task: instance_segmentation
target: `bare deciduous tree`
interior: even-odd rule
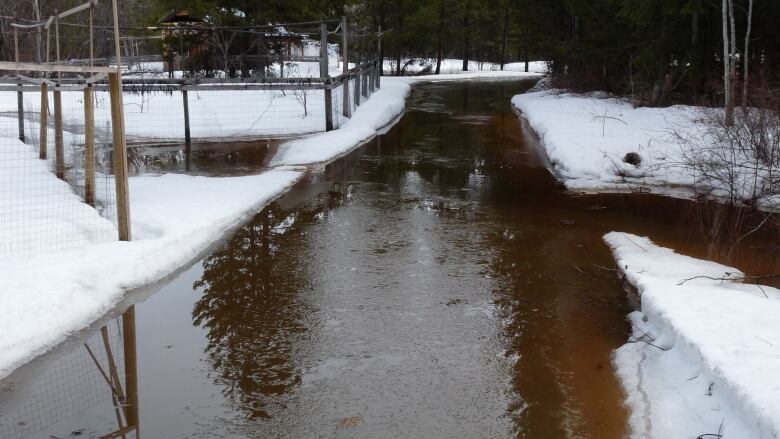
[[[749,46],[752,27],[753,4],[753,0],[748,0],[747,28],[745,38],[745,47],[743,56],[744,60],[743,77],[742,104],[743,108],[747,106],[748,100],[749,67]]]

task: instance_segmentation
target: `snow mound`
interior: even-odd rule
[[[370,99],[357,108],[351,118],[336,130],[283,143],[271,161],[271,165],[304,165],[329,161],[346,153],[375,136],[377,132],[398,118],[404,112],[405,100],[411,91],[409,84],[395,78],[382,78],[381,87]]]
[[[780,437],[780,322],[780,290],[736,282],[743,274],[734,268],[677,254],[672,250],[654,245],[648,238],[613,231],[604,237],[627,281],[637,290],[641,300],[641,310],[628,315],[634,329],[631,341],[616,351],[614,361],[627,393],[627,404],[632,410],[630,421],[633,437],[666,438],[692,438],[720,434],[725,438],[764,439]]]
[[[658,188],[693,184],[693,179],[681,164],[681,153],[683,146],[678,140],[678,135],[689,135],[697,128],[693,122],[700,114],[698,107],[676,106],[661,108],[635,108],[624,100],[596,94],[582,95],[563,93],[559,90],[552,89],[515,95],[511,103],[519,110],[538,134],[549,157],[566,186],[572,189],[588,190],[599,189],[636,189],[647,186]],[[631,152],[641,156],[641,166],[624,163],[623,158]]]

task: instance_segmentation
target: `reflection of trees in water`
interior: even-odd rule
[[[336,185],[312,202],[293,210],[287,210],[274,203],[259,214],[248,224],[238,230],[222,248],[214,252],[203,261],[204,272],[201,279],[194,283],[193,288],[203,291],[193,310],[193,322],[208,329],[206,350],[214,370],[219,372],[218,382],[225,386],[222,394],[247,412],[248,419],[270,418],[275,399],[300,383],[300,375],[294,360],[294,351],[298,340],[304,337],[307,330],[307,305],[301,292],[308,288],[308,277],[306,271],[306,235],[299,232],[301,228],[343,203],[347,189],[342,185]]]
[[[451,88],[442,87],[429,97],[423,89],[416,98],[418,103],[412,102],[411,108],[399,122],[384,135],[372,142],[368,150],[376,149],[380,154],[405,157],[388,167],[380,163],[369,169],[369,178],[374,181],[380,181],[393,185],[407,172],[414,172],[425,182],[437,188],[440,194],[450,196],[465,188],[475,189],[489,182],[481,180],[503,171],[506,166],[504,158],[507,149],[516,150],[521,137],[516,115],[501,97],[514,92],[514,87],[508,93],[504,88],[486,87],[476,87],[472,85],[464,88]],[[515,125],[497,128],[496,119],[509,118]],[[439,112],[437,105],[424,103],[431,97],[446,103]],[[526,86],[517,86],[517,91],[522,91]],[[511,131],[512,138],[507,139],[507,131]]]

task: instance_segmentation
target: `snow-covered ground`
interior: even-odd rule
[[[404,81],[394,78],[382,78],[381,87],[369,100],[359,107],[352,117],[337,130],[317,135],[289,141],[281,145],[277,153],[271,161],[271,165],[301,165],[329,161],[348,152],[376,135],[378,131],[392,122],[402,114],[405,104],[405,100],[411,90],[410,86]]]
[[[188,95],[191,135],[195,140],[218,139],[233,139],[290,136],[322,131],[325,127],[324,94],[323,90],[314,90],[291,92],[255,90],[227,90],[223,91],[190,91]],[[149,92],[145,93],[125,93],[123,97],[126,134],[129,140],[160,139],[182,139],[185,131],[182,93]],[[83,92],[62,92],[63,118],[65,127],[79,127],[84,125]],[[107,92],[96,92],[95,125],[98,136],[110,137],[110,100]],[[24,101],[25,111],[37,115],[40,110],[40,96],[35,93],[26,93]],[[0,112],[16,112],[16,101],[9,98],[0,99]],[[51,94],[48,102],[54,102]]]
[[[699,115],[698,107],[676,106],[662,108],[634,107],[625,100],[599,95],[582,95],[565,93],[555,90],[546,90],[513,96],[512,102],[536,132],[559,176],[567,187],[576,190],[634,190],[647,187],[659,192],[670,192],[676,187],[693,184],[693,178],[683,165],[681,155],[686,147],[679,140],[678,136],[692,136],[698,128],[693,122]],[[637,166],[624,162],[627,153],[639,154],[641,163]]]
[[[468,65],[468,71],[462,71],[462,59],[443,59],[441,64],[440,71],[441,75],[455,74],[459,75],[466,74],[494,72],[496,76],[506,75],[510,72],[516,73],[521,72],[525,73],[525,62],[513,62],[505,64],[503,72],[498,64],[487,62],[470,61]],[[401,69],[404,75],[415,75],[432,73],[435,71],[436,59],[413,59],[415,60],[403,59],[401,65]],[[529,63],[529,73],[543,74],[547,72],[547,63],[543,61],[533,61]],[[396,70],[396,64],[395,60],[385,59],[383,68],[386,75],[393,75]]]
[[[634,331],[631,342],[617,350],[614,359],[617,370],[627,392],[627,403],[631,410],[630,423],[633,438],[679,438],[718,437],[740,439],[767,439],[780,437],[780,375],[780,290],[720,278],[738,278],[743,275],[734,268],[677,254],[672,250],[654,245],[649,239],[629,234],[612,232],[603,237],[613,251],[618,267],[638,293],[641,301],[641,310],[628,315]]]

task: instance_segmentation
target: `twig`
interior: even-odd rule
[[[775,345],[764,339],[754,334],[754,337],[773,347],[775,347]]]
[[[738,277],[714,277],[702,275],[689,278],[681,280],[677,285],[682,285],[689,281],[697,279],[706,279],[720,281],[732,281],[739,282],[747,280],[755,280],[776,278],[780,278],[780,273],[778,274],[756,275],[755,276],[745,275]],[[731,273],[726,272],[725,275],[729,276]],[[764,292],[765,296],[767,294]]]
[[[625,238],[627,239],[636,246],[646,252],[648,252],[649,251],[639,245],[630,238],[629,237],[624,235]]]
[[[743,239],[757,231],[761,229],[765,224],[772,216],[771,212],[770,214],[766,215],[764,219],[754,228],[741,236],[737,239],[731,247],[728,253],[727,257],[730,258],[733,252]]]
[[[611,268],[604,267],[596,264],[591,264],[595,267],[604,270],[617,272],[622,273],[622,270]]]

